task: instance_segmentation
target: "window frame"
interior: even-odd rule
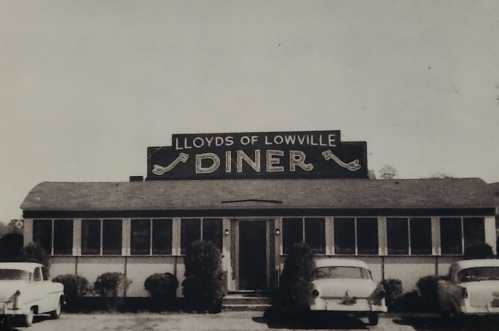
[[[60,256],[62,257],[75,256],[74,250],[76,246],[76,242],[74,237],[75,221],[78,219],[67,217],[61,217],[57,218],[33,218],[32,221],[33,226],[32,229],[32,241],[35,242],[34,237],[34,223],[38,221],[50,222],[50,250],[46,253],[50,256]],[[55,253],[55,221],[62,221],[71,222],[72,232],[70,233],[72,245],[70,253],[64,254]]]
[[[115,218],[81,218],[80,239],[80,246],[79,248],[81,257],[82,256],[123,256],[123,234],[121,236],[121,252],[118,254],[103,254],[103,236],[104,234],[103,223],[107,220],[121,221],[121,230],[123,233],[124,224],[124,219],[117,217]],[[83,254],[83,225],[84,221],[99,221],[99,254]]]
[[[380,256],[380,235],[378,221],[378,216],[333,216],[332,229],[332,244],[333,254],[331,255],[338,256]],[[378,247],[377,252],[372,254],[364,253],[359,254],[358,243],[358,230],[357,219],[374,219],[377,227]],[[354,254],[344,253],[338,253],[336,250],[335,234],[336,232],[335,225],[337,219],[353,219],[354,229]]]
[[[440,231],[440,235],[439,239],[440,243],[440,249],[439,254],[440,256],[453,257],[453,256],[457,257],[464,256],[465,251],[466,247],[465,237],[464,224],[464,218],[479,218],[483,222],[484,238],[484,243],[487,243],[486,238],[486,234],[487,230],[486,225],[486,220],[487,216],[481,215],[463,215],[461,216],[438,216],[438,224]],[[443,253],[442,236],[442,230],[441,223],[442,219],[448,219],[450,218],[455,218],[459,219],[460,224],[461,236],[460,240],[461,244],[461,249],[459,254],[452,253]]]
[[[284,245],[284,224],[286,219],[299,219],[301,223],[301,231],[302,243],[306,243],[306,225],[305,219],[318,219],[323,221],[324,227],[324,233],[323,237],[324,247],[324,253],[319,253],[313,252],[313,256],[327,256],[327,249],[328,251],[327,242],[327,222],[328,216],[282,216],[281,219],[281,225],[282,229],[281,234],[281,243],[280,252],[281,256],[288,256],[288,252],[284,252],[285,243]]]
[[[223,217],[180,217],[180,237],[178,241],[179,243],[179,250],[180,256],[185,256],[185,250],[183,253],[182,248],[182,225],[184,220],[194,220],[199,221],[200,226],[199,228],[200,232],[200,236],[199,238],[195,240],[203,240],[204,232],[203,225],[206,219],[207,220],[216,220],[220,221],[222,229],[221,234],[222,237],[221,240],[222,247],[219,247],[220,251],[224,250],[223,249],[223,238],[224,234],[223,223]],[[214,243],[218,248],[218,245],[215,241]]]
[[[129,255],[134,257],[147,256],[173,256],[174,254],[173,240],[174,232],[174,218],[162,217],[155,218],[130,218],[129,239],[130,237],[129,246]],[[132,225],[134,221],[149,221],[149,249],[147,254],[132,254]],[[154,223],[158,221],[162,222],[165,221],[169,221],[170,225],[170,254],[153,254],[153,247],[154,231],[153,233]]]
[[[433,232],[432,220],[432,216],[386,216],[386,256],[391,256],[395,257],[399,256],[401,257],[405,256],[424,257],[434,256],[433,251],[434,251],[433,240],[434,233]],[[408,254],[390,254],[388,250],[388,243],[389,239],[388,234],[388,219],[404,219],[407,223],[407,234],[408,250]],[[431,245],[429,254],[414,254],[413,251],[411,235],[411,224],[413,219],[425,219],[429,222],[430,226],[430,239]]]

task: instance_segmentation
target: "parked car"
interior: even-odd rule
[[[47,280],[42,271],[43,267],[40,263],[17,262],[15,263],[0,263],[0,319],[14,317],[19,318],[24,326],[29,326],[32,324],[34,315],[49,313],[52,318],[59,318],[61,314],[61,310],[63,301],[63,285]]]
[[[446,315],[480,315],[499,314],[499,260],[493,259],[478,259],[474,260],[465,260],[454,262],[451,266],[449,272],[449,276],[447,280],[440,280],[438,283],[438,295],[441,311]]]
[[[316,261],[316,268],[313,272],[313,283],[314,287],[313,294],[314,298],[311,306],[311,310],[318,310],[349,314],[359,316],[367,316],[370,325],[376,325],[378,322],[378,312],[387,312],[384,296],[384,291],[381,285],[374,280],[370,269],[368,265],[362,261],[352,259],[330,258],[325,259],[320,259]]]

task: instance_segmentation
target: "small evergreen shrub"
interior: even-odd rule
[[[390,311],[394,310],[396,300],[402,295],[403,291],[402,281],[399,279],[386,279],[382,281],[382,285],[385,291],[385,298],[386,304],[388,308]]]
[[[115,298],[123,294],[128,287],[131,283],[131,281],[127,279],[123,273],[115,272],[108,272],[104,273],[97,277],[96,281],[94,283],[94,290],[98,295],[102,297]]]
[[[187,311],[200,311],[219,312],[221,308],[222,300],[225,293],[224,276],[221,266],[221,254],[218,248],[212,242],[204,241],[195,241],[192,245],[188,247],[184,261],[185,267],[185,278],[182,284],[183,288],[184,301]]]
[[[23,258],[25,261],[32,262],[41,263],[44,267],[43,269],[44,275],[48,280],[49,275],[50,265],[50,256],[45,250],[39,243],[35,242],[36,243],[31,243],[24,247],[23,252]]]
[[[493,251],[491,246],[485,243],[481,244],[479,244],[470,246],[465,249],[464,254],[464,258],[467,259],[482,259],[495,258]]]
[[[18,233],[7,233],[0,238],[0,261],[8,262],[9,261],[19,261],[23,256],[23,235]]]
[[[173,307],[175,303],[176,299],[176,292],[178,285],[178,281],[174,275],[170,273],[157,273],[151,275],[147,277],[144,283],[144,288],[148,291],[151,298],[153,310],[160,310],[167,307]]]
[[[438,287],[438,283],[442,278],[442,277],[430,275],[431,276],[426,276],[419,279],[416,284],[417,291],[422,298],[424,305],[428,310],[433,311],[438,311],[439,309]]]
[[[67,274],[63,275],[57,275],[52,281],[62,283],[64,286],[64,295],[66,303],[66,307],[70,310],[75,309],[78,303],[79,299],[87,293],[88,289],[89,283],[87,279],[81,276],[72,274]]]
[[[315,266],[312,252],[309,246],[303,243],[298,243],[292,246],[285,261],[283,271],[280,277],[279,287],[274,294],[272,302],[272,311],[280,316],[282,314],[293,317],[299,316],[302,313],[309,311],[313,299],[312,292],[313,291],[312,276]]]

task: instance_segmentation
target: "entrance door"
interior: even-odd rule
[[[239,221],[239,290],[258,290],[266,288],[266,268],[267,264],[266,257],[266,221]]]

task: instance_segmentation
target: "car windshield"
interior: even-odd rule
[[[459,282],[483,281],[486,280],[499,280],[499,267],[476,267],[472,268],[462,269],[458,274],[458,278]]]
[[[0,269],[0,280],[29,280],[30,276],[29,272],[23,270],[13,269]]]
[[[330,266],[328,267],[320,267],[315,269],[313,273],[313,279],[372,279],[370,271],[364,268],[359,267],[341,266]]]

